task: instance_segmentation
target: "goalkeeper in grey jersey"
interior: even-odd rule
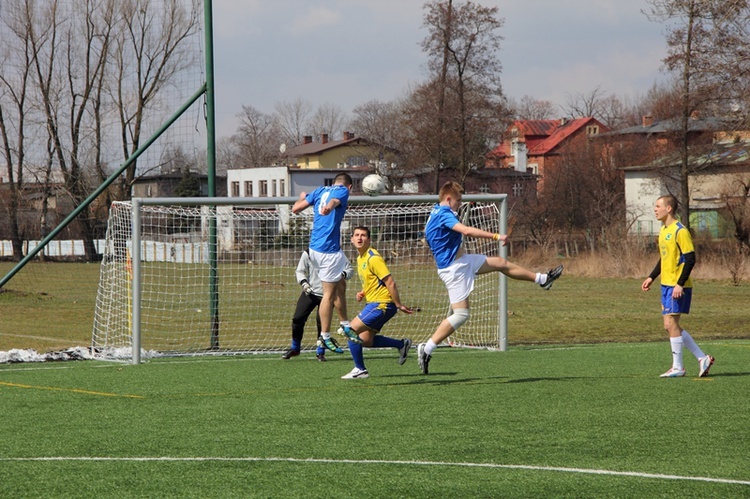
[[[322,283],[317,272],[313,267],[307,249],[302,254],[295,271],[297,282],[302,286],[302,291],[297,301],[296,307],[292,321],[292,341],[290,347],[282,354],[282,359],[287,359],[299,355],[306,322],[311,314],[321,303],[323,292]],[[325,354],[326,348],[319,344],[315,355],[319,361],[326,361]],[[348,262],[343,275],[346,281],[352,276],[353,270]],[[319,316],[316,312],[317,333],[321,334],[321,324]],[[341,322],[347,319],[340,317]],[[337,311],[340,309],[335,307]]]

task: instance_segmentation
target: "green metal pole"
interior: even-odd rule
[[[216,197],[216,149],[215,126],[215,90],[214,79],[212,0],[204,0],[206,63],[206,112],[208,197]],[[211,320],[211,334],[210,341],[211,349],[219,349],[219,319],[217,249],[217,223],[216,216],[212,214],[209,218],[209,305]],[[215,205],[212,210],[215,214]]]

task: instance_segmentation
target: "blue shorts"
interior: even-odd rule
[[[661,290],[662,294],[661,298],[662,308],[662,315],[671,315],[688,314],[690,309],[692,294],[692,288],[683,288],[683,296],[675,301],[672,296],[674,286],[668,286],[662,285]]]
[[[371,302],[366,304],[362,311],[358,314],[358,318],[370,329],[374,331],[379,332],[386,323],[397,313],[398,309],[394,303]]]

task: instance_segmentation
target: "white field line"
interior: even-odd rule
[[[93,462],[102,461],[137,462],[280,462],[303,463],[346,464],[363,465],[367,464],[411,466],[449,466],[477,468],[527,470],[617,476],[621,476],[662,480],[680,480],[745,485],[750,486],[750,480],[742,480],[708,477],[659,474],[637,472],[576,468],[524,465],[484,463],[450,462],[388,460],[366,460],[299,458],[269,457],[153,457],[79,457],[50,456],[46,457],[0,457],[0,461],[13,462],[33,461],[40,462],[48,461],[61,462],[67,461],[74,462],[88,461]]]

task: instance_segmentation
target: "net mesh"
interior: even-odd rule
[[[308,242],[312,217],[309,209],[292,216],[289,203],[270,206],[239,205],[211,207],[141,206],[141,345],[144,355],[258,352],[272,352],[288,348],[291,337],[291,320],[301,289],[295,278],[295,268]],[[383,334],[424,342],[449,312],[447,291],[439,278],[423,230],[434,203],[408,203],[358,204],[353,197],[342,225],[342,247],[351,261],[356,261],[356,249],[347,241],[356,225],[371,228],[372,246],[382,254],[397,284],[404,304],[420,310],[412,315],[398,314],[383,328]],[[131,349],[132,309],[132,208],[130,202],[117,202],[112,205],[103,257],[93,332],[93,346],[103,356],[117,356]],[[479,275],[471,297],[472,319],[451,337],[454,346],[498,347],[499,274]],[[464,203],[459,215],[466,224],[499,233],[499,209],[496,203]],[[211,305],[209,220],[216,218],[216,272],[218,276],[218,306],[213,314]],[[467,238],[464,243],[468,252],[497,256],[499,244],[490,240]],[[361,307],[354,298],[361,285],[356,275],[347,283],[348,316],[353,319]],[[318,335],[313,316],[307,322],[302,348],[313,349]]]

